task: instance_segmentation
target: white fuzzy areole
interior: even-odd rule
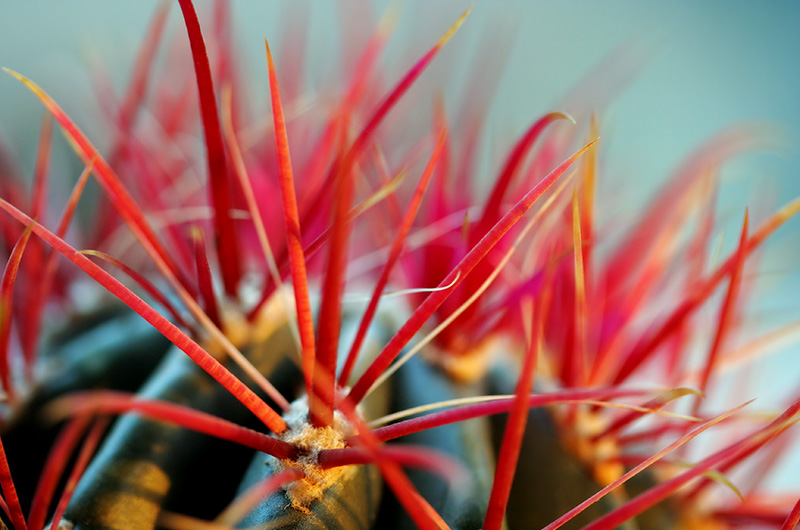
[[[284,489],[294,508],[309,514],[309,506],[315,501],[320,499],[324,493],[345,472],[345,466],[323,469],[318,465],[318,453],[324,449],[340,449],[346,446],[345,439],[351,431],[351,426],[342,413],[337,410],[334,414],[334,425],[321,428],[314,427],[308,421],[309,408],[306,396],[291,403],[291,409],[283,416],[289,428],[278,437],[282,440],[291,443],[305,450],[306,454],[296,460],[280,460],[270,457],[269,464],[276,473],[286,469],[299,469],[305,474],[304,478],[285,485]]]

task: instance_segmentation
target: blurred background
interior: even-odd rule
[[[488,175],[497,166],[507,146],[540,114],[561,109],[569,94],[599,110],[603,172],[597,207],[601,220],[632,221],[673,169],[704,140],[732,124],[755,121],[769,123],[782,137],[780,148],[740,157],[724,166],[719,204],[719,245],[726,252],[735,246],[745,206],[762,218],[800,193],[800,2],[605,1],[437,0],[359,2],[359,18],[347,18],[356,11],[353,1],[234,2],[235,41],[253,100],[266,109],[266,69],[262,41],[266,35],[277,50],[307,20],[307,90],[316,90],[336,80],[348,40],[365,38],[383,12],[395,12],[398,23],[381,63],[389,81],[397,78],[472,4],[475,11],[422,80],[421,93],[442,92],[450,113],[471,94],[470,75],[477,64],[486,69],[486,78],[497,77],[482,148],[486,155],[482,170]],[[118,2],[84,0],[80,2],[3,2],[0,6],[0,64],[30,77],[49,93],[101,147],[105,138],[90,78],[91,70],[102,64],[119,94],[126,85],[138,47],[157,3],[153,0]],[[751,309],[756,330],[767,330],[800,318],[800,221],[795,220],[771,238],[757,283],[759,303]],[[0,138],[23,172],[31,174],[42,112],[41,104],[17,81],[4,74],[0,76]],[[790,346],[771,356],[754,373],[756,387],[797,389],[800,348]],[[176,4],[170,13],[167,35],[183,37],[184,32]],[[79,163],[61,141],[55,159],[80,171]],[[210,2],[197,1],[198,9],[208,17]]]
[[[482,0],[392,1],[375,0],[372,4],[373,19],[356,21],[368,32],[389,4],[400,18],[383,63],[399,74],[469,6],[475,6],[472,15],[432,70],[451,69],[455,83],[481,45],[497,55],[495,62],[504,64],[492,107],[489,133],[513,137],[540,113],[551,110],[595,67],[609,70],[599,89],[614,90],[603,119],[605,156],[610,173],[636,177],[638,188],[665,177],[689,151],[722,127],[746,120],[767,120],[784,127],[792,151],[771,157],[734,184],[745,188],[757,180],[790,195],[799,193],[797,140],[800,135],[800,53],[800,4],[791,1],[763,3],[740,1],[721,2],[593,1],[538,2],[523,0]],[[93,96],[88,73],[90,64],[100,62],[121,90],[130,75],[133,60],[157,1],[115,2],[84,0],[80,2],[5,2],[0,8],[0,63],[35,80],[69,110],[91,113]],[[336,72],[341,29],[354,26],[354,21],[344,24],[338,4],[371,5],[365,1],[294,1],[288,2],[234,3],[236,38],[253,90],[264,86],[263,36],[267,36],[277,48],[286,31],[286,16],[309,18],[309,64],[329,75]],[[0,128],[17,151],[27,155],[25,133],[38,128],[39,105],[13,79],[0,76]],[[180,29],[176,4],[170,17],[170,32]],[[638,64],[614,69],[615,58]],[[92,114],[75,119],[89,124]],[[200,12],[211,2],[198,1]],[[581,87],[589,95],[596,87]],[[20,162],[32,164],[29,156]],[[607,79],[615,75],[626,79]]]
[[[307,21],[307,90],[318,90],[340,71],[341,43],[366,38],[382,13],[394,12],[399,22],[381,63],[383,71],[398,77],[468,6],[475,6],[472,15],[421,82],[429,84],[422,93],[444,92],[450,114],[471,88],[465,84],[474,59],[491,53],[487,77],[499,77],[488,113],[485,141],[489,164],[534,118],[550,110],[564,110],[563,100],[570,92],[587,101],[587,109],[600,110],[605,176],[602,186],[611,187],[625,209],[644,201],[691,150],[716,132],[733,124],[752,121],[773,123],[785,140],[785,149],[765,155],[748,155],[726,165],[720,214],[740,220],[744,205],[755,206],[758,201],[781,203],[800,193],[800,98],[796,97],[800,79],[800,4],[791,1],[763,3],[740,1],[721,2],[593,1],[536,2],[524,0],[458,0],[294,1],[288,2],[234,3],[235,37],[253,101],[265,107],[266,68],[263,53],[263,36],[267,36],[276,48],[298,27]],[[135,55],[157,1],[124,2],[86,0],[80,2],[4,3],[0,8],[0,64],[29,76],[52,95],[98,143],[104,137],[90,77],[91,68],[101,64],[120,93],[129,78]],[[32,168],[41,111],[39,103],[8,75],[0,76],[0,132],[23,168]],[[170,14],[167,36],[182,31],[176,5]],[[788,262],[800,256],[794,248],[786,248]],[[210,13],[210,2],[198,1],[199,11]],[[356,20],[345,20],[349,13],[358,13]]]

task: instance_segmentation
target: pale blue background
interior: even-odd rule
[[[733,2],[579,1],[545,2],[511,1],[417,0],[401,8],[402,18],[385,60],[398,72],[414,55],[426,48],[467,5],[476,8],[442,60],[459,65],[457,57],[470,54],[479,38],[498,20],[508,17],[517,22],[517,34],[493,109],[494,130],[519,131],[539,113],[552,109],[566,91],[618,44],[635,40],[653,48],[652,55],[642,72],[620,95],[606,117],[606,158],[613,173],[636,173],[649,182],[664,176],[693,146],[722,127],[745,119],[766,119],[786,126],[795,145],[800,134],[800,29],[800,2]],[[0,5],[0,63],[31,76],[67,108],[88,112],[92,95],[86,80],[86,65],[92,55],[102,61],[122,86],[155,1],[129,2],[86,0],[75,2],[5,2]],[[285,2],[239,2],[234,4],[239,30],[238,40],[250,64],[255,86],[265,77],[261,40],[265,34],[277,42],[280,31],[279,19]],[[16,82],[4,76],[0,78],[0,126],[6,135],[21,136],[19,132],[39,127],[34,117],[38,104],[31,98],[22,98]],[[318,0],[310,4],[313,41],[324,49],[311,50],[316,59],[329,58],[337,23],[334,1]],[[770,161],[762,177],[784,190],[800,191],[797,151]],[[176,5],[170,19],[173,29],[178,19]]]
[[[508,29],[500,21],[511,19],[516,25],[516,35],[492,110],[488,145],[505,146],[537,115],[556,108],[562,95],[614,48],[627,41],[651,49],[649,60],[636,78],[622,90],[603,119],[605,161],[610,179],[636,179],[636,191],[625,191],[636,199],[646,196],[695,145],[723,127],[747,119],[769,120],[784,127],[791,150],[779,156],[759,157],[746,170],[735,164],[726,179],[730,189],[745,195],[769,189],[784,200],[800,193],[800,96],[800,2],[745,2],[567,1],[557,2],[437,0],[416,0],[402,4],[400,25],[383,62],[397,75],[432,42],[465,7],[474,4],[474,13],[434,67],[452,72],[455,85],[465,69],[465,61],[486,32]],[[102,131],[92,131],[93,94],[87,80],[87,62],[97,59],[105,64],[121,87],[127,78],[134,53],[155,4],[154,0],[123,2],[93,0],[73,2],[5,2],[0,5],[0,63],[34,79],[67,108],[94,138],[103,138]],[[239,32],[237,39],[253,78],[252,90],[263,88],[265,72],[261,40],[265,34],[274,42],[279,41],[286,2],[234,2]],[[25,95],[16,81],[0,75],[0,129],[28,166],[33,162],[30,134],[38,128],[39,103]],[[334,1],[311,1],[312,55],[322,71],[333,69],[330,58],[336,51],[338,19]],[[177,10],[174,5],[169,21],[176,30]],[[374,11],[380,14],[386,2],[380,1]]]

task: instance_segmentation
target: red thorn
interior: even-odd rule
[[[356,335],[339,378],[339,385],[346,385],[350,377],[363,341],[376,312],[381,295],[387,283],[391,272],[402,251],[405,240],[418,211],[425,191],[436,167],[443,149],[447,133],[446,129],[442,128],[439,136],[439,140],[410,201],[401,225],[380,276],[376,283],[368,306],[362,318]]]
[[[508,157],[495,183],[481,215],[482,230],[478,230],[481,234],[500,217],[500,211],[503,199],[514,177],[517,173],[524,159],[546,127],[557,120],[562,119],[575,123],[574,119],[565,113],[553,112],[542,117],[535,122],[516,143]]]
[[[48,173],[51,149],[53,125],[53,118],[49,112],[45,112],[42,121],[39,149],[37,155],[34,177],[31,217],[41,221],[47,205]],[[37,289],[33,288],[26,290],[19,327],[20,341],[28,379],[32,380],[39,334],[38,329],[39,307],[41,305],[37,299]],[[27,277],[40,281],[43,275],[43,265],[46,261],[44,249],[40,241],[34,241],[28,251],[30,259],[26,260],[25,272]]]
[[[192,359],[201,368],[215,379],[275,433],[281,433],[288,427],[281,417],[249,388],[193,340],[128,288],[60,238],[4,200],[0,198],[0,207],[26,226],[30,226],[35,233],[68,259],[74,263],[102,286],[141,316]]]
[[[198,227],[191,231],[195,246],[195,256],[199,289],[204,302],[204,310],[216,327],[221,328],[221,319],[213,287],[213,283],[204,240],[202,232]]]
[[[9,362],[9,347],[13,299],[13,290],[22,257],[32,232],[30,228],[26,228],[15,244],[8,262],[5,268],[0,285],[0,381],[10,401],[15,401],[15,394],[13,382],[13,376]]]
[[[116,118],[118,128],[116,141],[110,152],[109,161],[115,168],[118,161],[126,158],[132,129],[138,112],[145,98],[147,85],[158,46],[162,36],[171,2],[166,0],[162,0],[152,18],[140,49],[137,55],[130,82]]]
[[[501,398],[493,401],[462,406],[402,421],[375,429],[371,432],[381,443],[421,431],[465,420],[507,412],[512,409],[515,398]],[[568,391],[549,394],[532,394],[527,397],[527,407],[532,408],[561,403],[571,403],[646,395],[649,391],[612,388],[601,388],[592,390]]]
[[[145,249],[156,262],[162,261],[188,291],[193,291],[190,283],[155,234],[147,221],[141,208],[133,199],[106,161],[100,156],[97,150],[74,123],[55,102],[37,85],[20,74],[4,68],[4,70],[19,80],[37,96],[63,128],[77,154],[87,163],[92,159],[94,173],[122,218]]]
[[[18,496],[11,473],[6,453],[1,440],[0,441],[0,487],[2,488],[3,496],[7,504],[7,512],[15,530],[27,530],[27,527]]]
[[[622,382],[647,359],[658,346],[675,331],[684,320],[707,299],[719,284],[735,268],[738,252],[726,260],[712,275],[705,280],[700,282],[694,292],[673,311],[660,327],[640,340],[628,354],[613,379],[614,384]],[[772,233],[791,217],[800,211],[800,199],[796,199],[780,209],[762,224],[759,228],[748,240],[745,250],[746,256],[751,253]]]
[[[314,426],[321,427],[332,425],[333,421],[335,382],[341,318],[341,300],[343,291],[349,238],[352,225],[349,221],[348,216],[354,189],[352,173],[343,167],[343,171],[337,171],[336,185],[334,189],[334,216],[329,246],[330,250],[323,287],[319,317],[317,350],[314,368],[314,385],[313,392],[309,397],[310,420]],[[322,377],[317,377],[321,371]]]
[[[222,278],[226,293],[232,298],[237,298],[237,288],[241,276],[240,263],[240,253],[237,234],[231,215],[232,202],[229,184],[229,174],[209,62],[199,22],[191,0],[179,0],[190,42],[195,69],[206,146],[211,198],[215,213],[215,235]]]
[[[33,196],[31,214],[33,218],[40,218],[46,207],[48,182],[48,172],[50,159],[53,125],[53,119],[51,113],[45,113],[42,122],[39,149],[37,155],[36,164],[34,173]]]
[[[384,479],[415,524],[422,530],[441,530],[450,528],[441,517],[419,493],[397,463],[386,457],[382,452],[377,439],[374,434],[360,417],[352,401],[344,396],[339,402],[339,408],[354,428],[358,435],[357,441],[370,458],[378,467]]]
[[[174,403],[163,401],[141,399],[134,394],[115,391],[92,391],[73,394],[60,398],[48,406],[52,417],[59,417],[63,412],[71,415],[80,414],[120,414],[134,412],[156,420],[168,422],[200,433],[236,443],[272,455],[279,459],[294,458],[297,454],[294,446],[276,438],[239,425],[224,419]]]
[[[699,384],[699,390],[705,394],[712,373],[715,367],[726,334],[729,329],[741,282],[743,267],[745,262],[749,220],[748,212],[746,210],[745,214],[738,248],[735,255],[735,262],[725,299],[721,308],[716,331],[712,345],[702,372]],[[699,398],[695,403],[693,415],[698,415],[700,404]]]
[[[439,285],[439,289],[450,285],[448,289],[433,291],[422,303],[390,341],[354,386],[348,398],[359,403],[375,381],[388,367],[404,347],[470,272],[497,243],[517,222],[534,203],[596,140],[580,149],[554,169],[526,194],[512,209],[508,211],[480,241],[473,247]]]
[[[501,530],[506,510],[527,424],[529,408],[528,395],[532,388],[537,360],[541,346],[543,330],[543,311],[548,304],[546,295],[537,300],[532,322],[533,334],[524,359],[522,369],[516,387],[512,406],[504,432],[503,439],[500,449],[493,485],[483,526],[483,530]]]
[[[780,530],[793,530],[797,527],[800,522],[800,498],[797,502],[784,522],[780,528]]]
[[[305,259],[303,249],[301,231],[287,134],[275,67],[268,43],[265,38],[265,44],[268,62],[269,78],[273,117],[279,165],[279,174],[290,267],[297,311],[298,325],[302,348],[301,365],[307,394],[311,397],[315,354],[315,343],[313,317],[310,303]]]
[[[110,422],[110,418],[98,418],[89,433],[86,437],[74,464],[72,471],[69,476],[52,518],[53,523],[50,528],[60,528],[61,519],[72,497],[73,492],[97,448]]]
[[[659,502],[676,491],[689,481],[694,479],[711,469],[719,469],[727,462],[738,461],[764,445],[786,430],[790,426],[797,421],[795,417],[800,409],[800,399],[791,405],[781,416],[767,426],[747,437],[732,444],[697,463],[689,470],[673,478],[659,484],[640,494],[621,506],[615,509],[586,526],[581,530],[610,530],[629,520],[648,508]]]
[[[42,530],[45,524],[45,520],[56,488],[71,456],[81,437],[89,425],[89,415],[82,415],[69,422],[60,432],[46,460],[42,475],[39,478],[30,509],[29,520],[31,530]]]
[[[39,337],[39,332],[44,305],[50,293],[57,269],[57,254],[51,251],[45,259],[39,283],[32,291],[31,298],[26,309],[26,332],[22,339],[23,349],[27,364],[31,369],[34,365],[36,358],[36,348]],[[56,233],[58,237],[63,238],[69,227],[76,208],[94,164],[94,159],[92,159],[79,177],[68,199],[67,204],[59,222]]]

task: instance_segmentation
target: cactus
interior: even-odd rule
[[[726,474],[735,467],[754,463],[767,469],[789,448],[800,401],[790,399],[781,414],[752,414],[744,397],[724,410],[709,399],[752,290],[748,272],[759,246],[800,209],[797,199],[754,225],[745,210],[737,246],[720,261],[708,258],[719,166],[770,137],[753,126],[736,127],[716,135],[686,160],[635,224],[603,226],[595,186],[602,173],[599,119],[555,111],[536,119],[510,148],[486,194],[477,184],[479,119],[452,119],[438,100],[429,130],[408,142],[417,112],[411,92],[469,16],[466,11],[387,88],[378,61],[391,32],[390,14],[370,36],[341,87],[302,105],[302,63],[278,62],[265,45],[269,118],[263,121],[250,111],[235,64],[230,7],[224,0],[214,3],[212,31],[204,30],[191,0],[178,0],[189,46],[186,56],[176,47],[160,68],[157,59],[171,4],[158,7],[126,93],[111,116],[110,148],[103,153],[46,91],[22,74],[9,70],[46,108],[32,189],[11,173],[2,182],[0,236],[8,257],[0,288],[0,377],[5,393],[0,449],[1,520],[13,530],[199,528],[420,528],[427,529],[612,528],[733,527],[744,521],[793,528],[800,514],[794,495],[767,502],[754,484],[740,491]],[[47,210],[51,140],[55,123],[85,167],[58,220]],[[68,231],[89,177],[96,179],[104,196],[94,208],[81,204],[95,222],[72,237]],[[731,505],[708,492],[729,488],[747,504]],[[717,434],[711,449],[697,452],[695,437]],[[88,311],[75,301],[79,288],[92,293]],[[711,331],[698,325],[698,312],[713,312]],[[766,337],[743,349],[743,356],[757,353]],[[698,356],[693,347],[699,340],[711,344]],[[193,64],[191,83],[182,73]]]

